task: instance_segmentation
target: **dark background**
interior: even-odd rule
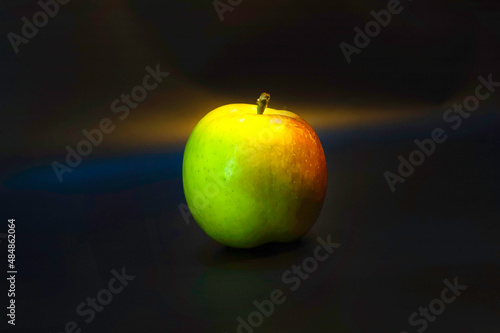
[[[353,43],[355,25],[362,28],[372,19],[369,11],[387,9],[387,1],[278,1],[244,0],[220,20],[211,1],[176,1],[72,0],[15,54],[6,34],[21,32],[23,15],[31,19],[40,8],[36,1],[1,0],[0,11],[0,76],[1,144],[0,233],[6,233],[8,218],[16,218],[17,252],[16,328],[11,328],[2,312],[1,331],[37,332],[63,332],[65,323],[75,320],[84,332],[236,332],[238,316],[246,318],[255,308],[252,302],[267,299],[274,288],[282,289],[288,299],[254,332],[418,332],[408,321],[408,316],[441,295],[445,279],[469,286],[425,331],[430,332],[500,332],[499,166],[500,162],[499,90],[491,95],[455,132],[441,119],[445,110],[474,92],[479,74],[500,81],[500,5],[494,1],[401,1],[402,10],[348,65],[338,44]],[[185,202],[182,187],[182,155],[189,133],[203,115],[221,105],[238,102],[251,103],[264,91],[271,93],[270,107],[295,111],[316,129],[326,153],[329,181],[324,208],[315,226],[301,241],[287,245],[270,245],[251,250],[237,250],[222,246],[209,239],[192,219],[186,222],[178,207]],[[384,171],[397,172],[398,155],[407,156],[415,147],[413,140],[427,138],[436,127],[444,128],[449,138],[392,194],[383,176]],[[64,162],[67,145],[74,147],[83,137],[80,131],[95,128],[104,117],[112,118],[117,128],[60,183],[51,168],[52,161]],[[292,293],[281,278],[286,269],[312,255],[318,237],[328,237],[342,246]],[[113,268],[137,277],[88,325],[75,312],[77,305],[107,286]],[[141,83],[148,65],[171,73],[123,122],[110,110],[111,102]],[[6,273],[6,241],[1,239],[1,270]],[[2,306],[5,310],[7,285],[2,277]]]

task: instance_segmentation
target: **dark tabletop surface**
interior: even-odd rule
[[[18,329],[23,332],[61,332],[67,322],[75,321],[84,332],[236,332],[239,316],[245,318],[256,309],[252,302],[268,300],[273,289],[282,290],[285,299],[255,331],[265,332],[415,332],[422,325],[410,326],[409,316],[441,296],[445,279],[468,287],[427,326],[427,332],[498,332],[500,314],[499,209],[498,172],[500,165],[499,116],[485,108],[466,121],[458,131],[448,131],[449,138],[392,193],[382,174],[388,170],[396,173],[399,154],[407,156],[415,147],[412,140],[427,138],[434,128],[443,126],[442,120],[434,116],[414,121],[352,129],[318,132],[326,154],[329,175],[328,190],[323,210],[313,229],[300,241],[285,245],[271,245],[249,250],[227,248],[209,239],[191,218],[184,218],[178,206],[185,203],[182,187],[182,146],[162,151],[89,159],[59,185],[50,165],[34,165],[28,160],[17,159],[7,160],[10,172],[1,190],[2,214],[16,219],[18,275],[17,279]],[[88,323],[89,315],[80,315],[75,311],[78,305],[108,286],[115,270],[122,273],[122,267],[131,279],[126,287]],[[294,284],[283,280],[283,273],[314,254],[318,236],[341,245],[292,291]]]

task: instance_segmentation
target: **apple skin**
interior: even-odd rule
[[[257,105],[243,104],[230,104],[215,109],[202,118],[192,132],[185,147],[183,163],[183,185],[187,204],[196,222],[212,238],[225,245],[238,248],[250,248],[272,242],[291,242],[303,236],[314,224],[321,210],[326,193],[327,175],[325,155],[319,139],[309,124],[297,115],[291,112],[266,108],[263,114],[257,114]]]

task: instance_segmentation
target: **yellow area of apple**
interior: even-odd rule
[[[218,108],[208,113],[196,126],[191,134],[185,147],[183,165],[183,182],[186,201],[195,220],[208,235],[224,245],[242,248],[249,248],[272,242],[289,242],[298,239],[310,229],[319,215],[326,194],[327,174],[325,155],[319,139],[313,129],[300,117],[292,112],[266,108],[263,114],[257,114],[257,105],[243,104],[230,104]]]

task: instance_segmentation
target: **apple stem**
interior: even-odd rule
[[[268,105],[270,98],[270,94],[264,93],[263,92],[257,100],[257,114],[263,114]]]

